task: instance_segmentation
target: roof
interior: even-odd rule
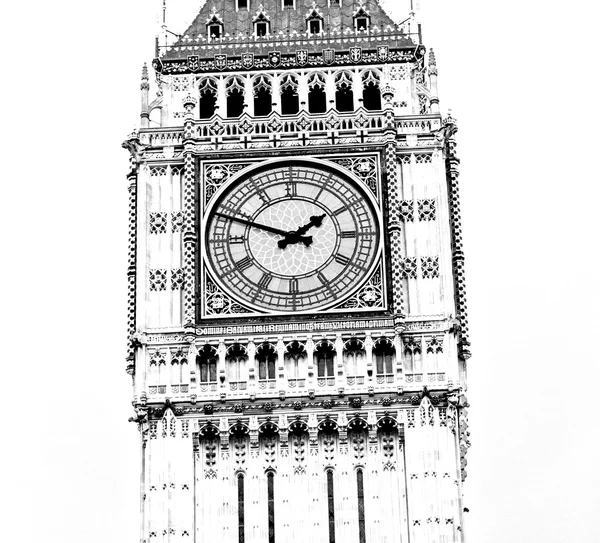
[[[364,42],[377,41],[380,45],[388,36],[401,48],[415,45],[402,27],[396,25],[379,4],[379,0],[340,0],[339,4],[329,6],[330,0],[295,0],[296,7],[283,7],[283,0],[247,0],[248,9],[244,8],[237,9],[239,0],[208,0],[183,35],[161,55],[161,60],[181,59],[193,53],[205,58],[212,57],[217,51],[234,55],[236,49],[264,56],[275,46],[287,45],[289,49],[304,48],[318,53],[324,49],[347,50],[358,41],[364,49]],[[307,33],[307,21],[312,18],[322,20],[322,33],[316,36]],[[269,36],[256,37],[254,23],[258,20],[269,21]],[[209,23],[222,24],[222,39],[208,39],[208,27]],[[369,29],[365,31],[356,31],[355,16],[368,17]],[[375,43],[366,49],[376,49]]]

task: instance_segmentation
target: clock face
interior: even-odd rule
[[[308,311],[330,306],[349,296],[369,274],[379,250],[379,223],[371,201],[359,187],[336,172],[300,163],[293,163],[258,171],[226,189],[218,198],[207,213],[205,233],[206,260],[215,278],[234,298],[254,308],[279,312]]]

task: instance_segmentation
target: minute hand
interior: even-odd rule
[[[286,236],[288,233],[286,231],[265,225],[257,223],[252,221],[229,215],[218,212],[214,214],[243,224],[245,224],[269,232],[282,236]]]

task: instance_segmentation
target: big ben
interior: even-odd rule
[[[130,152],[127,371],[133,379],[133,402],[141,440],[141,543],[192,542],[268,543],[310,540],[319,543],[464,542],[462,491],[468,446],[466,370],[469,349],[454,118],[440,115],[435,54],[424,46],[417,12],[412,11],[397,25],[375,0],[207,0],[182,36],[159,37],[151,67],[142,68],[140,126],[123,144]]]

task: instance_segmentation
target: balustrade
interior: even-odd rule
[[[438,339],[428,342],[429,348],[423,360],[422,341],[414,337],[351,337],[344,340],[340,335],[329,338],[284,341],[280,339],[272,342],[251,340],[231,343],[217,343],[196,348],[189,355],[180,350],[175,353],[149,352],[148,396],[198,394],[207,398],[215,398],[224,394],[230,397],[255,395],[269,397],[281,391],[291,394],[306,394],[307,389],[315,389],[328,394],[344,389],[348,392],[360,392],[368,386],[381,391],[390,390],[399,385],[445,385],[448,379],[445,372],[441,370],[442,359],[434,360],[432,348],[441,349]],[[187,355],[192,359],[192,366],[188,367]]]

